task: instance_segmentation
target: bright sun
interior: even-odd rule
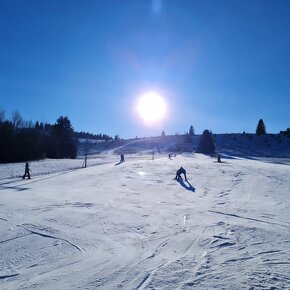
[[[141,96],[138,101],[137,106],[137,111],[139,115],[146,124],[154,124],[164,119],[166,112],[167,109],[166,104],[163,98],[158,93],[154,92],[150,92]]]

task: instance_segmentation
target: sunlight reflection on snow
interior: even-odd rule
[[[145,174],[147,173],[143,171],[140,171],[136,173],[139,174],[141,176],[147,175]]]

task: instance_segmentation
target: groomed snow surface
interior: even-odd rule
[[[199,289],[290,289],[290,166],[273,162],[240,158],[223,158],[222,163],[201,154],[185,153],[169,159],[167,154],[155,154],[153,162],[151,153],[144,153],[125,155],[126,162],[118,164],[120,156],[107,153],[88,160],[88,168],[81,168],[83,160],[45,160],[31,163],[32,180],[22,180],[21,176],[24,172],[24,164],[0,164],[0,289]],[[189,181],[178,182],[173,180],[176,171],[181,165],[187,170]]]

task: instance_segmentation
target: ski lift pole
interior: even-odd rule
[[[85,154],[85,161],[84,159],[85,169],[87,166],[87,154]]]
[[[217,160],[218,161],[216,162],[221,163],[221,159],[219,151],[218,151],[215,139],[213,134],[211,131],[213,142],[215,147],[215,151],[217,155],[216,154]]]
[[[86,168],[87,166],[87,152],[85,155],[85,158],[82,164],[82,168]]]

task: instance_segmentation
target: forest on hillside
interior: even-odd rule
[[[10,120],[5,118],[5,112],[0,110],[0,163],[17,162],[47,158],[77,158],[77,148],[78,138],[87,138],[105,140],[112,140],[110,136],[103,134],[96,135],[82,132],[75,132],[70,120],[67,116],[62,116],[57,119],[55,124],[41,123],[37,122],[33,123],[28,121],[24,121],[19,112],[14,112]]]

